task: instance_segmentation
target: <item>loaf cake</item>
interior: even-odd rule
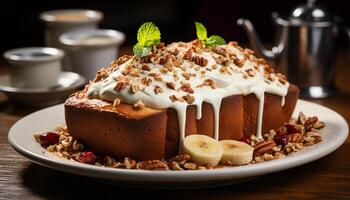
[[[65,103],[65,117],[68,130],[73,137],[81,140],[90,148],[99,153],[122,158],[129,157],[138,160],[161,159],[176,155],[181,149],[181,145],[185,137],[192,134],[203,134],[218,140],[227,139],[239,140],[250,135],[255,135],[259,138],[270,130],[278,127],[289,120],[292,114],[298,98],[299,91],[297,87],[289,83],[284,75],[277,73],[262,59],[256,58],[251,50],[242,48],[235,42],[206,49],[197,39],[189,43],[181,42],[172,43],[166,46],[162,43],[154,46],[150,54],[144,57],[130,56],[123,56],[111,63],[110,67],[98,71],[94,80],[87,84],[85,89],[70,96]]]

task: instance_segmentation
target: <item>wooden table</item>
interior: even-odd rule
[[[89,198],[95,197],[100,198],[126,199],[131,198],[146,199],[150,198],[159,199],[220,199],[275,199],[307,198],[328,199],[350,199],[350,138],[347,139],[346,143],[333,153],[321,159],[306,165],[261,177],[249,182],[218,188],[191,190],[149,190],[119,187],[108,185],[94,181],[84,177],[65,173],[46,168],[31,162],[14,151],[7,142],[7,134],[11,126],[18,120],[37,109],[20,107],[6,101],[0,104],[0,199],[58,199]],[[341,90],[338,94],[332,97],[320,100],[310,100],[326,106],[338,112],[346,119],[349,125],[350,119],[350,95],[345,92],[350,91],[349,77],[350,67],[346,59],[337,58],[339,64],[337,65],[336,84]],[[6,68],[0,66],[0,73],[6,72]]]

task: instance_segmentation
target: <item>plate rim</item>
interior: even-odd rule
[[[81,75],[77,73],[68,71],[61,71],[59,75],[58,74],[59,77],[65,75],[71,74],[79,77],[78,78],[74,83],[73,83],[67,87],[60,87],[55,90],[51,90],[48,88],[29,88],[27,89],[14,87],[10,86],[5,86],[7,85],[0,84],[0,91],[5,93],[16,94],[39,94],[54,93],[66,91],[83,86],[86,82],[86,79]],[[10,75],[8,74],[2,74],[4,75],[0,75],[0,80],[3,79],[10,78]]]
[[[291,155],[290,157],[274,160],[268,162],[258,163],[254,164],[254,167],[250,167],[249,165],[211,170],[177,171],[156,171],[138,170],[116,169],[84,164],[72,161],[64,162],[60,160],[65,158],[52,159],[35,153],[17,144],[13,137],[16,126],[30,117],[40,112],[44,112],[50,109],[59,109],[64,104],[60,104],[43,109],[26,116],[16,122],[10,129],[8,135],[8,140],[11,146],[19,153],[25,157],[38,164],[57,170],[70,173],[86,176],[120,181],[124,180],[131,181],[138,181],[142,178],[143,181],[150,182],[197,182],[205,180],[208,181],[231,179],[246,178],[280,171],[292,168],[312,162],[331,153],[337,149],[346,141],[349,131],[348,125],[345,119],[339,114],[331,109],[321,105],[307,101],[298,99],[298,103],[307,104],[315,106],[320,106],[329,112],[333,112],[340,119],[339,124],[342,124],[339,135],[336,139],[319,153],[299,154],[296,156]],[[47,150],[43,149],[44,153],[49,153]],[[234,176],[229,176],[230,171]],[[284,162],[286,158],[290,162]],[[111,174],[115,177],[110,177]]]

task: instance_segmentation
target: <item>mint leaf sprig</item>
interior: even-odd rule
[[[209,48],[212,47],[220,45],[222,45],[226,44],[226,41],[221,37],[217,35],[213,35],[208,38],[207,31],[205,27],[202,23],[196,22],[195,23],[197,37],[204,45],[204,46]]]
[[[159,28],[153,23],[151,22],[144,22],[146,23],[142,24],[140,28],[138,29],[137,38],[138,43],[134,45],[133,50],[134,54],[139,57],[143,57],[148,55],[151,51],[153,46],[158,44],[160,43],[161,35]]]

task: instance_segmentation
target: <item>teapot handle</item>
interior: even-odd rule
[[[348,27],[343,27],[339,30],[341,30],[341,32],[345,33],[347,35],[348,41],[348,52],[347,52],[349,56],[350,54],[350,28]]]

